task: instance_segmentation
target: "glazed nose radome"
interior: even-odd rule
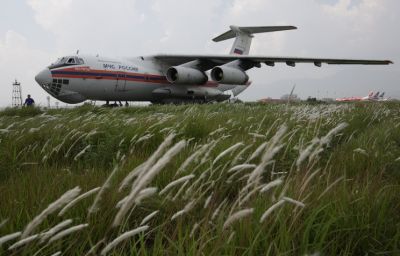
[[[52,78],[51,73],[49,69],[44,69],[35,76],[35,80],[36,80],[38,84],[42,85],[44,84],[48,84],[52,82]]]

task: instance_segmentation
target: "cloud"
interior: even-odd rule
[[[57,31],[57,27],[65,21],[59,18],[62,17],[67,13],[71,11],[71,5],[74,0],[27,0],[28,5],[35,11],[35,20],[42,26],[48,30],[53,31]]]
[[[221,53],[230,48],[232,41],[219,44],[210,43],[212,37],[226,30],[229,25],[299,25],[299,31],[283,32],[257,35],[252,50],[253,54],[276,54],[285,55],[314,54],[341,55],[345,58],[350,52],[354,55],[365,56],[365,50],[380,47],[375,43],[382,39],[373,36],[383,30],[386,36],[390,35],[386,28],[395,26],[395,22],[384,19],[388,14],[393,14],[400,3],[394,0],[365,0],[361,1],[347,0],[340,0],[333,4],[326,4],[312,0],[295,1],[289,0],[274,1],[270,0],[235,0],[231,1],[215,0],[205,0],[200,3],[194,0],[152,0],[148,1],[128,0],[105,1],[89,0],[27,0],[34,11],[37,23],[57,37],[58,50],[75,52],[79,47],[84,50],[125,55],[132,53],[149,54],[160,51],[169,51],[180,52],[184,51],[197,52],[211,51]]]
[[[37,71],[43,69],[47,63],[49,56],[47,53],[30,48],[28,40],[22,35],[14,31],[10,30],[5,33],[2,39],[0,36],[0,59],[1,81],[2,87],[0,95],[0,106],[8,105],[11,104],[11,100],[12,84],[14,79],[18,79],[22,85],[22,91],[24,95],[28,93],[39,97],[38,100],[44,100],[44,96],[42,92],[42,89],[37,86],[32,78],[36,75]]]
[[[107,1],[88,0],[84,1],[70,0],[28,0],[28,4],[31,6],[35,13],[35,20],[44,28],[56,37],[58,50],[69,53],[74,52],[78,49],[92,53],[99,51],[109,52],[110,54],[119,53],[118,49],[122,49],[127,50],[127,42],[132,42],[132,35],[136,33],[134,28],[144,20],[144,14],[140,14],[137,10],[135,1],[131,0]]]

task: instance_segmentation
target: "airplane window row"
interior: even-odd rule
[[[58,96],[61,90],[62,86],[63,85],[67,85],[69,84],[69,80],[65,79],[53,79],[52,85],[47,88],[50,93],[54,96]]]
[[[56,83],[61,84],[69,85],[67,84],[69,84],[69,80],[65,79],[53,79],[53,83],[58,84]]]

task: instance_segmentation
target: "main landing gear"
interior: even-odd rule
[[[114,103],[110,104],[110,102],[108,101],[105,102],[107,103],[101,106],[106,107],[112,107],[110,108],[116,107],[120,107],[124,106],[121,101],[114,101]],[[125,107],[129,107],[129,104],[127,100],[125,103]]]

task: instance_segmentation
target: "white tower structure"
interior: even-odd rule
[[[21,107],[23,103],[22,100],[22,90],[21,85],[16,79],[14,83],[13,83],[12,100],[12,107]]]

